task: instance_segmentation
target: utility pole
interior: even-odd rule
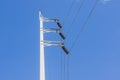
[[[69,53],[66,48],[65,49],[64,42],[62,41],[56,41],[44,40],[44,34],[46,33],[53,32],[58,33],[63,40],[65,39],[65,37],[62,33],[62,27],[58,19],[51,19],[43,17],[41,12],[39,12],[40,27],[40,80],[45,80],[45,58],[44,54],[45,56],[44,51],[45,46],[60,46],[68,56]],[[58,26],[58,28],[44,28],[44,22],[55,22]]]
[[[40,22],[40,80],[45,80],[45,65],[44,52],[44,42],[43,44],[44,37],[44,33],[42,29],[41,31],[42,28],[43,29],[43,17],[40,11],[39,13],[39,18]]]

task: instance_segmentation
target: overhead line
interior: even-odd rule
[[[66,72],[67,65],[66,62],[66,57],[64,53],[64,79],[62,80],[66,80],[67,77],[65,76],[67,75]]]
[[[63,22],[63,27],[67,19],[70,14],[72,8],[75,2],[75,0],[72,0],[72,2],[68,10]]]
[[[71,47],[69,51],[71,52],[71,51],[75,45],[80,36],[81,33],[85,27],[87,23],[93,12],[95,8],[96,7],[99,0],[95,0],[97,1],[94,3],[94,5],[90,11],[89,15],[87,16],[86,20],[83,24],[80,30],[80,31],[75,39],[75,40]]]
[[[69,28],[68,29],[66,36],[67,38],[68,36],[68,35],[70,32],[72,28],[75,21],[76,21],[76,17],[77,18],[80,11],[83,5],[86,0],[82,0],[82,2],[81,2],[76,14],[73,19],[71,23]]]
[[[69,68],[70,62],[70,53],[67,57],[67,76],[66,80],[69,80],[70,76],[69,75],[70,69],[69,71],[70,66]]]
[[[60,56],[61,60],[61,61],[60,67],[61,66],[60,70],[61,68],[60,72],[61,70],[60,76],[61,74],[60,79],[62,80],[63,75],[62,77],[63,72],[62,74],[63,71],[62,68],[63,70],[62,66],[63,62],[62,61],[63,57],[62,56],[62,51],[60,49],[61,58]]]

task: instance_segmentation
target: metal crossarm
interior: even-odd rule
[[[59,33],[60,37],[64,40],[65,40],[65,37],[62,33],[62,29],[52,28],[43,28],[39,29],[45,32],[52,32]]]
[[[50,18],[45,18],[44,16],[43,21],[46,22],[58,22],[58,19],[52,18],[54,19]]]
[[[54,18],[55,19],[49,18],[44,18],[43,16],[43,22],[56,22],[59,28],[63,28],[62,27],[60,23],[59,20]]]
[[[62,30],[55,28],[41,28],[40,30],[44,31],[45,32],[54,32],[58,33]]]
[[[45,46],[64,46],[63,43],[64,42],[58,41],[54,41],[44,40],[46,41],[41,41],[41,44]]]
[[[62,46],[62,44],[60,43],[58,43],[54,44],[56,43],[52,44],[48,43],[44,43],[44,46]]]

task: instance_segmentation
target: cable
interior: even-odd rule
[[[61,80],[64,80],[64,55],[60,47],[61,53]]]
[[[58,46],[58,50],[59,52],[55,55],[57,55],[56,59],[57,57],[57,64],[56,62],[57,66],[57,79],[55,80],[60,80],[59,76],[60,78],[59,74],[60,75],[59,71],[60,73],[60,50]]]
[[[66,59],[67,57],[66,62],[66,80],[69,80],[70,79],[69,76],[70,78],[69,73],[69,68],[70,58],[70,54],[67,54]],[[67,45],[67,44],[66,43],[66,45]]]
[[[62,80],[66,80],[66,75],[65,77],[66,73],[65,75],[66,69],[66,62],[65,53],[64,56],[64,79]]]
[[[71,30],[76,19],[83,5],[85,1],[86,0],[82,0],[82,2],[81,2],[76,14],[73,19],[71,23],[69,28],[68,29],[66,36],[67,37]]]
[[[75,39],[75,40],[70,49],[70,53],[71,51],[75,45],[80,36],[81,33],[85,27],[87,23],[93,12],[95,8],[96,7],[99,0],[96,0],[96,3],[95,1],[94,5],[90,11],[89,15],[87,16],[86,20],[83,24],[80,31]]]
[[[70,53],[67,57],[67,74],[66,78],[67,76],[66,80],[69,80],[69,70],[70,58]]]
[[[65,55],[64,52],[63,54],[61,50],[61,80],[65,80],[65,72],[66,68],[65,61]]]
[[[70,14],[70,12],[75,2],[76,1],[72,0],[72,2],[69,9],[68,10],[66,15],[64,19],[63,18],[64,22],[63,20],[63,27],[67,19]]]

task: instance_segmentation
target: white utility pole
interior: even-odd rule
[[[39,12],[40,27],[40,80],[45,80],[45,63],[44,48],[46,46],[59,46],[63,49],[66,54],[70,54],[69,53],[65,47],[63,41],[56,41],[44,40],[44,34],[46,33],[53,32],[59,34],[62,39],[64,40],[65,38],[63,34],[62,33],[62,28],[61,24],[60,24],[58,19],[52,19],[46,18],[42,16],[41,12]],[[44,27],[43,23],[45,22],[53,22],[57,23],[58,27],[59,28],[44,28]]]
[[[45,80],[45,61],[44,57],[45,59],[44,52],[44,41],[43,43],[44,39],[44,31],[42,30],[41,29],[43,29],[43,17],[40,11],[39,13],[39,17],[40,23],[40,80]]]

